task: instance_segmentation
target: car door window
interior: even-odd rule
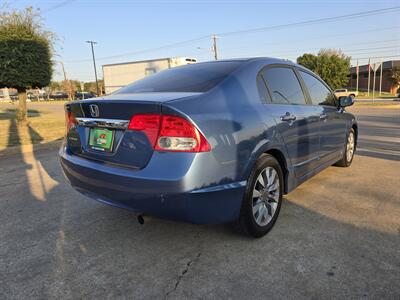
[[[312,75],[308,73],[301,71],[300,72],[301,76],[308,90],[313,104],[316,105],[321,105],[336,106],[336,101],[335,97],[327,87],[318,79]]]
[[[291,68],[279,67],[273,67],[262,71],[262,75],[268,86],[272,99],[272,103],[281,103],[302,104],[306,103],[304,95],[299,82],[294,72]]]
[[[262,102],[267,103],[271,103],[271,99],[268,91],[263,78],[262,77],[260,73],[257,77],[257,85],[258,91],[260,95]]]

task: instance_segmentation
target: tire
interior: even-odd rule
[[[355,132],[353,128],[351,128],[346,138],[346,142],[345,147],[342,158],[336,163],[335,164],[336,166],[345,167],[349,167],[353,161],[354,155],[356,148],[356,136]],[[351,150],[351,156],[350,154],[348,155],[349,150],[350,152]],[[348,148],[352,145],[352,149]],[[352,142],[351,139],[351,135],[352,137]]]
[[[284,187],[283,172],[277,160],[272,155],[263,155],[257,162],[249,178],[244,197],[238,222],[239,229],[244,233],[256,238],[260,238],[269,232],[275,224],[279,214],[281,206]],[[253,194],[258,195],[253,198]],[[254,208],[255,213],[252,212]],[[269,186],[271,188],[265,188]]]

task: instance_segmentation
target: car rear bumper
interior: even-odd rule
[[[100,202],[141,213],[174,220],[203,224],[228,222],[238,219],[246,184],[246,181],[215,184],[203,179],[208,176],[202,176],[198,166],[204,165],[204,159],[198,159],[194,156],[177,166],[174,162],[177,153],[163,153],[158,157],[153,157],[144,170],[133,170],[107,165],[68,154],[63,147],[60,151],[60,162],[65,175],[72,187],[81,193]],[[170,163],[164,164],[160,163],[160,159]],[[154,166],[158,168],[158,172],[154,171]]]

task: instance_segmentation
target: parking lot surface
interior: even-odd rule
[[[150,298],[163,299],[186,298],[279,299],[362,298],[400,298],[400,139],[400,117],[398,108],[355,107],[351,109],[359,119],[360,135],[359,150],[350,168],[331,167],[316,176],[285,197],[280,216],[273,230],[262,239],[251,239],[236,233],[230,225],[193,225],[146,217],[144,225],[138,224],[135,215],[127,211],[103,205],[80,195],[67,185],[61,173],[56,150],[47,150],[34,146],[32,152],[20,152],[0,159],[0,298],[54,298],[61,299],[84,298]]]

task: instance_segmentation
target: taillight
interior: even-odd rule
[[[76,119],[73,115],[72,112],[66,110],[65,116],[66,120],[66,133],[68,133],[71,128],[78,123]]]
[[[169,115],[140,114],[133,116],[128,127],[131,130],[138,130],[142,131],[146,134],[155,150],[162,151],[194,152],[207,152],[211,150],[211,147],[205,138],[195,126],[189,121],[181,117]]]
[[[167,115],[163,115],[162,118],[161,126],[155,150],[168,151],[200,152],[207,152],[211,150],[210,146],[206,139],[192,123],[185,119],[180,117]]]
[[[161,116],[162,115],[152,114],[139,114],[132,117],[128,126],[128,129],[133,130],[143,131],[147,136],[153,148],[156,143],[160,126]]]

